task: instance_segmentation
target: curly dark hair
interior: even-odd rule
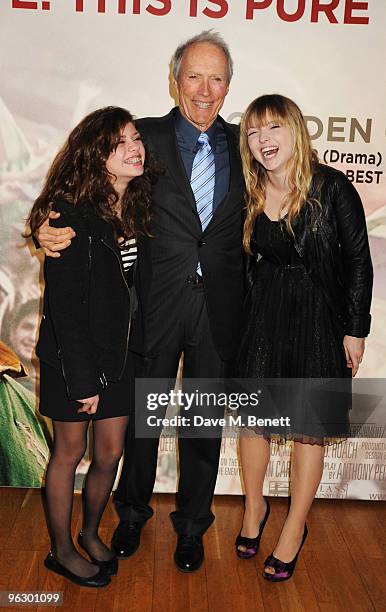
[[[49,170],[42,190],[35,202],[28,218],[31,235],[35,233],[47,217],[56,199],[63,199],[74,205],[91,207],[98,216],[113,225],[116,236],[127,238],[133,237],[140,233],[150,236],[149,225],[151,217],[151,189],[159,170],[153,160],[146,154],[144,173],[130,181],[121,199],[121,213],[119,217],[114,209],[119,199],[111,180],[112,176],[107,169],[106,164],[109,155],[118,146],[122,132],[128,123],[135,123],[130,111],[119,107],[110,106],[95,111],[88,115],[73,129],[64,145],[55,158]]]

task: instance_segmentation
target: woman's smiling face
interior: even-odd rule
[[[122,131],[120,140],[115,150],[111,152],[107,160],[106,165],[108,171],[115,176],[118,182],[128,182],[134,178],[143,174],[144,170],[145,150],[139,133],[133,123],[128,123]]]
[[[249,147],[253,156],[267,171],[276,174],[280,174],[288,169],[288,165],[294,154],[294,140],[290,128],[279,121],[274,121],[268,114],[265,124],[256,126],[252,117],[247,133]]]

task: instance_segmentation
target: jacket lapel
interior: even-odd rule
[[[165,118],[164,122],[160,124],[159,140],[157,140],[157,149],[160,155],[160,162],[166,164],[169,174],[187,199],[192,207],[196,206],[194,196],[191,188],[189,179],[186,175],[185,168],[178,149],[176,138],[174,120],[174,111],[172,110]]]
[[[190,206],[196,210],[196,203],[178,148],[176,138],[174,120],[174,109],[167,115],[166,115],[163,122],[159,124],[159,139],[155,142],[160,158],[160,162],[167,166],[168,171],[171,177],[182,192]],[[213,216],[205,231],[206,232],[214,225],[221,216],[222,212],[229,202],[242,198],[242,194],[240,194],[240,184],[242,181],[242,169],[239,154],[239,147],[238,138],[228,126],[222,117],[217,118],[223,125],[227,140],[228,145],[230,168],[230,179],[229,190],[226,196],[219,204],[214,212]],[[196,215],[197,224],[200,226],[200,221],[198,215]]]

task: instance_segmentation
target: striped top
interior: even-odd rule
[[[126,272],[132,267],[135,262],[137,258],[137,247],[136,238],[132,238],[126,240],[121,247],[121,254],[124,271]]]

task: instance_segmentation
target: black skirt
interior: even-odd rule
[[[131,354],[129,351],[124,372],[120,381],[116,382],[108,382],[107,388],[100,392],[98,408],[96,413],[92,415],[84,413],[78,413],[77,410],[80,406],[78,402],[69,400],[67,395],[65,383],[61,372],[50,366],[40,361],[40,397],[39,410],[41,414],[54,420],[74,422],[94,420],[98,420],[129,415],[130,391],[133,381],[132,377]]]

